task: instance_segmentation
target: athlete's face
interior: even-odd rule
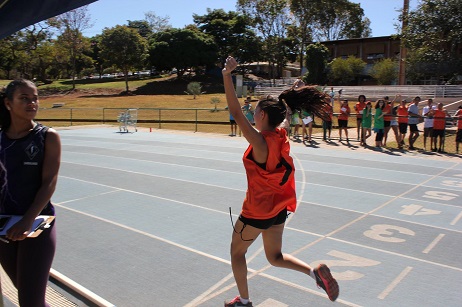
[[[37,113],[39,105],[38,94],[37,87],[30,85],[23,85],[18,87],[17,87],[13,94],[13,96],[11,100],[7,98],[5,100],[5,107],[9,110],[12,121],[16,118],[21,119],[26,119],[30,120],[34,119]]]

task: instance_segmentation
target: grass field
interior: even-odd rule
[[[120,112],[129,108],[138,109],[138,120],[186,121],[190,123],[137,123],[138,127],[170,129],[226,134],[230,134],[229,119],[229,114],[225,108],[226,104],[225,95],[216,88],[222,85],[217,81],[212,85],[206,83],[206,92],[209,87],[214,94],[203,94],[195,97],[185,94],[186,86],[190,80],[177,80],[173,77],[168,76],[162,78],[138,80],[131,80],[128,85],[133,93],[141,92],[145,93],[149,90],[157,94],[144,94],[120,95],[125,89],[125,82],[121,80],[112,80],[105,82],[101,80],[78,80],[75,92],[71,90],[71,81],[67,80],[56,81],[49,85],[39,86],[40,94],[40,111],[37,119],[69,119],[69,121],[40,121],[45,124],[52,126],[62,126],[103,123],[109,119],[114,121]],[[444,150],[448,153],[455,153],[455,133],[447,133]],[[392,148],[398,148],[392,132],[387,145]],[[418,148],[424,148],[422,135],[414,145]],[[352,117],[349,122],[349,127],[355,127],[357,121]],[[78,119],[96,119],[94,123],[83,122]],[[322,128],[313,128],[313,134],[322,133]],[[218,122],[222,124],[198,124],[194,122]],[[212,102],[212,98],[218,98],[219,102],[215,106]],[[0,80],[0,86],[8,84],[7,80]],[[64,104],[59,108],[53,108],[53,104]],[[374,134],[368,141],[369,145],[373,143]],[[350,102],[350,107],[353,111],[354,102]],[[175,94],[158,94],[166,92]],[[321,124],[319,118],[316,123]],[[431,146],[427,144],[427,150]],[[336,118],[333,123],[336,125]]]

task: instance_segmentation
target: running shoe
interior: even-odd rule
[[[240,307],[238,306],[247,307],[251,307],[253,306],[251,301],[250,300],[247,304],[243,304],[240,300],[240,296],[236,296],[235,298],[230,301],[225,301],[224,306],[225,307]]]
[[[316,282],[318,286],[319,287],[323,289],[324,289],[328,296],[331,301],[335,301],[337,298],[339,294],[339,287],[337,282],[332,275],[331,276],[330,269],[324,264],[320,264],[318,267],[313,270],[316,277]]]

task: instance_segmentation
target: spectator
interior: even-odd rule
[[[333,110],[331,105],[329,104],[325,106],[325,113],[327,116],[322,120],[323,130],[323,140],[326,141],[331,139],[332,122]]]
[[[417,126],[421,118],[419,114],[418,106],[421,99],[417,95],[413,100],[408,108],[408,115],[409,113],[408,123],[410,131],[409,140],[409,149],[411,150],[415,150],[414,144],[417,139],[419,136],[419,131]]]
[[[229,136],[236,136],[237,132],[237,125],[234,119],[234,118],[230,112],[229,117],[231,133]]]
[[[392,118],[390,124],[390,130],[392,130],[394,134],[396,143],[398,144],[398,149],[399,147],[399,131],[397,117],[397,112],[398,106],[395,106],[395,102],[401,100],[401,95],[396,95],[394,100],[393,100],[391,104],[391,108]],[[384,137],[386,138],[386,134]]]
[[[432,134],[433,126],[433,122],[432,112],[430,111],[436,110],[437,106],[433,105],[433,98],[432,100],[431,98],[427,100],[427,104],[422,110],[422,115],[424,118],[424,147],[425,151],[427,149],[426,144],[428,143],[426,143],[428,136],[430,139],[430,145],[433,150],[433,132]]]
[[[374,132],[376,133],[376,137],[375,139],[377,148],[381,148],[382,146],[382,142],[384,134],[384,115],[383,110],[385,107],[385,101],[382,99],[377,100],[377,101],[375,105],[374,124]]]
[[[349,142],[348,133],[348,121],[350,113],[350,108],[348,104],[348,100],[347,99],[343,99],[340,106],[340,112],[338,116],[339,136],[339,141],[342,141],[342,131],[345,131],[346,141]],[[341,95],[339,93],[338,100],[340,104],[340,99]]]
[[[458,119],[457,122],[457,128],[456,141],[455,139],[456,145],[456,153],[459,153],[459,145],[462,141],[462,106],[461,104],[458,108],[457,112],[455,113],[454,117]]]
[[[312,142],[312,132],[313,118],[313,114],[309,112],[304,109],[301,109],[302,125],[302,134],[303,138],[301,139],[305,140],[305,138],[308,142]],[[308,127],[308,131],[307,129],[306,127]]]
[[[372,104],[369,100],[366,104],[366,106],[362,111],[362,126],[361,137],[361,141],[360,145],[365,146],[367,146],[366,140],[371,136],[372,116]]]
[[[362,129],[361,131],[362,123],[362,110],[365,108],[366,104],[366,99],[365,95],[359,95],[358,97],[358,101],[354,107],[354,109],[356,112],[356,116],[357,136],[357,140],[360,140],[360,136],[362,135]],[[362,142],[364,140],[361,140],[361,144]]]
[[[252,101],[250,96],[248,96],[244,102],[244,104],[241,109],[242,109],[243,112],[248,121],[253,125],[254,125],[254,117],[253,110],[252,106],[250,102]]]
[[[300,113],[298,110],[294,110],[292,111],[291,120],[291,124],[294,128],[293,138],[299,138],[300,117]]]
[[[382,145],[385,147],[386,146],[387,136],[390,129],[391,122],[392,118],[392,112],[391,101],[389,101],[389,97],[388,96],[384,96],[383,100],[384,100],[383,118],[384,120],[384,134],[383,141]]]
[[[444,141],[445,135],[446,117],[450,118],[450,114],[446,111],[448,110],[443,109],[443,103],[438,103],[436,110],[431,110],[430,114],[432,115],[433,119],[433,129],[432,133],[433,139],[433,146],[432,151],[437,151],[440,153],[444,153]],[[437,150],[437,147],[439,137],[439,146]]]
[[[397,110],[398,121],[399,131],[398,145],[399,149],[402,149],[405,144],[404,140],[407,132],[408,122],[408,108],[406,100],[401,100],[400,105]]]

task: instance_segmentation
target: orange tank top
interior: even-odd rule
[[[278,129],[274,132],[266,131],[261,132],[265,139],[268,147],[268,156],[265,170],[252,159],[252,145],[249,145],[243,156],[243,160],[246,171],[248,186],[241,213],[245,218],[260,219],[269,219],[274,217],[281,211],[286,208],[291,212],[295,212],[296,206],[296,201],[295,180],[294,173],[295,169],[292,157],[290,155],[290,144],[285,129]]]

